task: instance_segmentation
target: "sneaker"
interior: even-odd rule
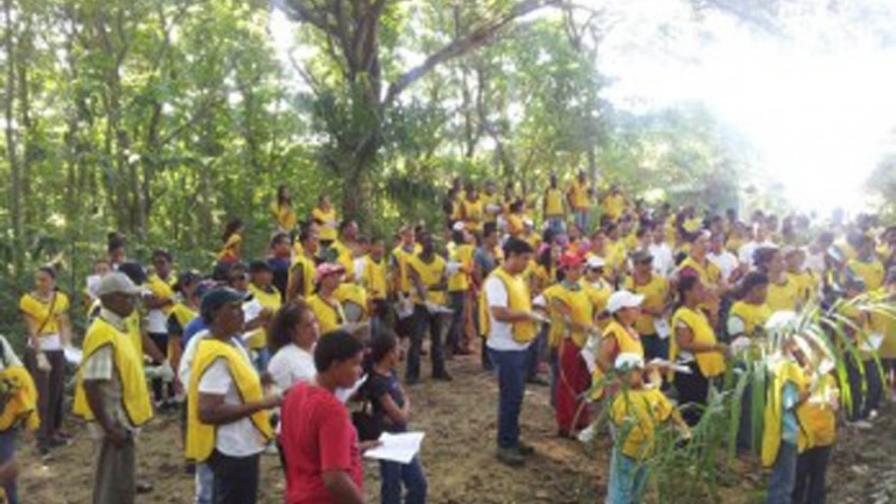
[[[536,451],[534,447],[522,441],[518,441],[518,450],[521,455],[526,456],[530,456],[535,455]]]
[[[869,413],[868,420],[871,421],[872,421],[878,418],[879,415],[878,410],[874,409],[872,409]]]
[[[517,467],[524,465],[525,461],[519,450],[514,448],[498,448],[496,454],[497,459],[502,463],[508,466]]]

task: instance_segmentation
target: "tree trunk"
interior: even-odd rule
[[[4,44],[6,53],[7,68],[4,109],[6,122],[5,126],[6,148],[10,166],[10,192],[9,196],[11,212],[13,243],[12,251],[14,275],[21,273],[23,264],[23,240],[21,194],[21,177],[15,128],[14,104],[16,77],[15,51],[13,38],[14,28],[12,14],[11,0],[4,0],[4,18],[6,26],[6,35]]]

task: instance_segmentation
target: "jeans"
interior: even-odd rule
[[[11,428],[7,430],[0,432],[0,464],[7,463],[15,457],[16,447],[17,429]],[[15,479],[2,486],[6,494],[8,504],[18,504],[17,489]]]
[[[668,359],[669,353],[669,338],[663,339],[654,334],[655,335],[644,335],[640,337],[643,345],[645,361],[649,361],[655,358]]]
[[[548,217],[546,220],[548,229],[552,231],[555,236],[561,234],[565,233],[565,219],[562,215],[557,217]]]
[[[611,456],[608,489],[606,504],[629,504],[641,502],[644,493],[644,489],[648,474],[647,466],[623,454],[614,446]]]
[[[408,465],[396,462],[380,461],[381,487],[381,504],[425,504],[427,494],[427,480],[419,457],[415,456]],[[402,484],[407,491],[402,501]]]
[[[796,445],[782,440],[778,453],[777,458],[772,468],[767,495],[766,504],[791,504],[792,495],[795,485],[797,461],[797,449]]]
[[[874,360],[856,362],[851,355],[846,358],[846,368],[852,401],[847,415],[850,421],[867,419],[871,411],[879,408],[879,404],[882,396],[882,378]],[[859,365],[863,366],[861,371]],[[861,375],[864,370],[864,376]]]
[[[530,345],[527,350],[529,351],[529,358],[527,376],[527,380],[531,381],[537,378],[539,365],[543,361],[549,329],[548,325],[543,325],[534,341]]]
[[[212,500],[213,504],[254,504],[257,499],[257,495],[259,476],[259,455],[243,457],[230,457],[215,450],[208,461],[213,473]]]
[[[463,341],[464,321],[464,306],[467,292],[463,291],[449,292],[450,300],[450,307],[453,311],[450,324],[447,335],[447,346],[450,351],[456,353],[461,349],[461,342]]]
[[[437,377],[445,374],[441,328],[442,322],[439,316],[430,314],[424,305],[415,305],[412,317],[413,327],[410,338],[410,346],[407,357],[406,380],[418,380],[420,375],[420,352],[424,335],[428,330],[431,340],[430,353],[432,365],[432,374]]]
[[[259,374],[263,374],[267,369],[268,364],[271,358],[270,348],[265,347],[259,349],[255,351],[254,359],[253,363],[255,368]]]
[[[159,403],[167,399],[174,397],[175,393],[174,385],[173,381],[166,384],[161,378],[153,378],[151,382],[153,400]],[[149,333],[148,335],[155,345],[163,354],[167,353],[169,341],[169,337],[168,333]],[[162,362],[156,362],[155,365],[160,365]]]
[[[589,232],[588,225],[589,218],[589,214],[588,210],[576,210],[574,214],[574,221],[576,226],[584,233]]]
[[[819,446],[808,449],[799,455],[797,459],[796,476],[795,486],[793,492],[793,504],[824,504],[826,498],[825,477],[829,458],[831,451],[831,446]]]
[[[489,349],[489,355],[497,370],[499,393],[497,436],[497,443],[499,448],[517,448],[519,444],[519,419],[525,388],[525,379],[529,350],[512,350],[502,351]]]
[[[195,467],[195,478],[196,494],[194,504],[212,504],[212,491],[214,483],[214,474],[210,466],[206,463],[198,463]]]

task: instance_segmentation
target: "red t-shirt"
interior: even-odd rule
[[[327,504],[335,502],[323,482],[322,475],[323,471],[338,470],[346,471],[358,487],[362,488],[363,477],[360,452],[356,431],[345,406],[331,393],[321,387],[300,383],[291,388],[284,399],[281,409],[281,432],[280,437],[286,465],[286,504]]]

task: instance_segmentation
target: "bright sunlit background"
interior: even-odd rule
[[[866,205],[865,181],[888,149],[893,149],[896,126],[896,0],[856,0],[839,2],[827,0],[801,0],[798,12],[787,12],[788,0],[777,0],[784,6],[779,19],[780,32],[773,33],[718,11],[705,11],[699,19],[687,0],[582,0],[579,4],[604,10],[611,26],[599,47],[599,69],[614,81],[603,95],[617,107],[635,112],[655,110],[682,104],[702,104],[746,139],[758,155],[759,170],[751,181],[761,188],[784,187],[784,197],[797,209],[827,214],[836,206],[855,213]],[[281,11],[273,9],[269,29],[283,61],[287,62],[291,46],[295,57],[301,57],[293,43],[294,26]],[[729,5],[748,5],[745,1]]]

